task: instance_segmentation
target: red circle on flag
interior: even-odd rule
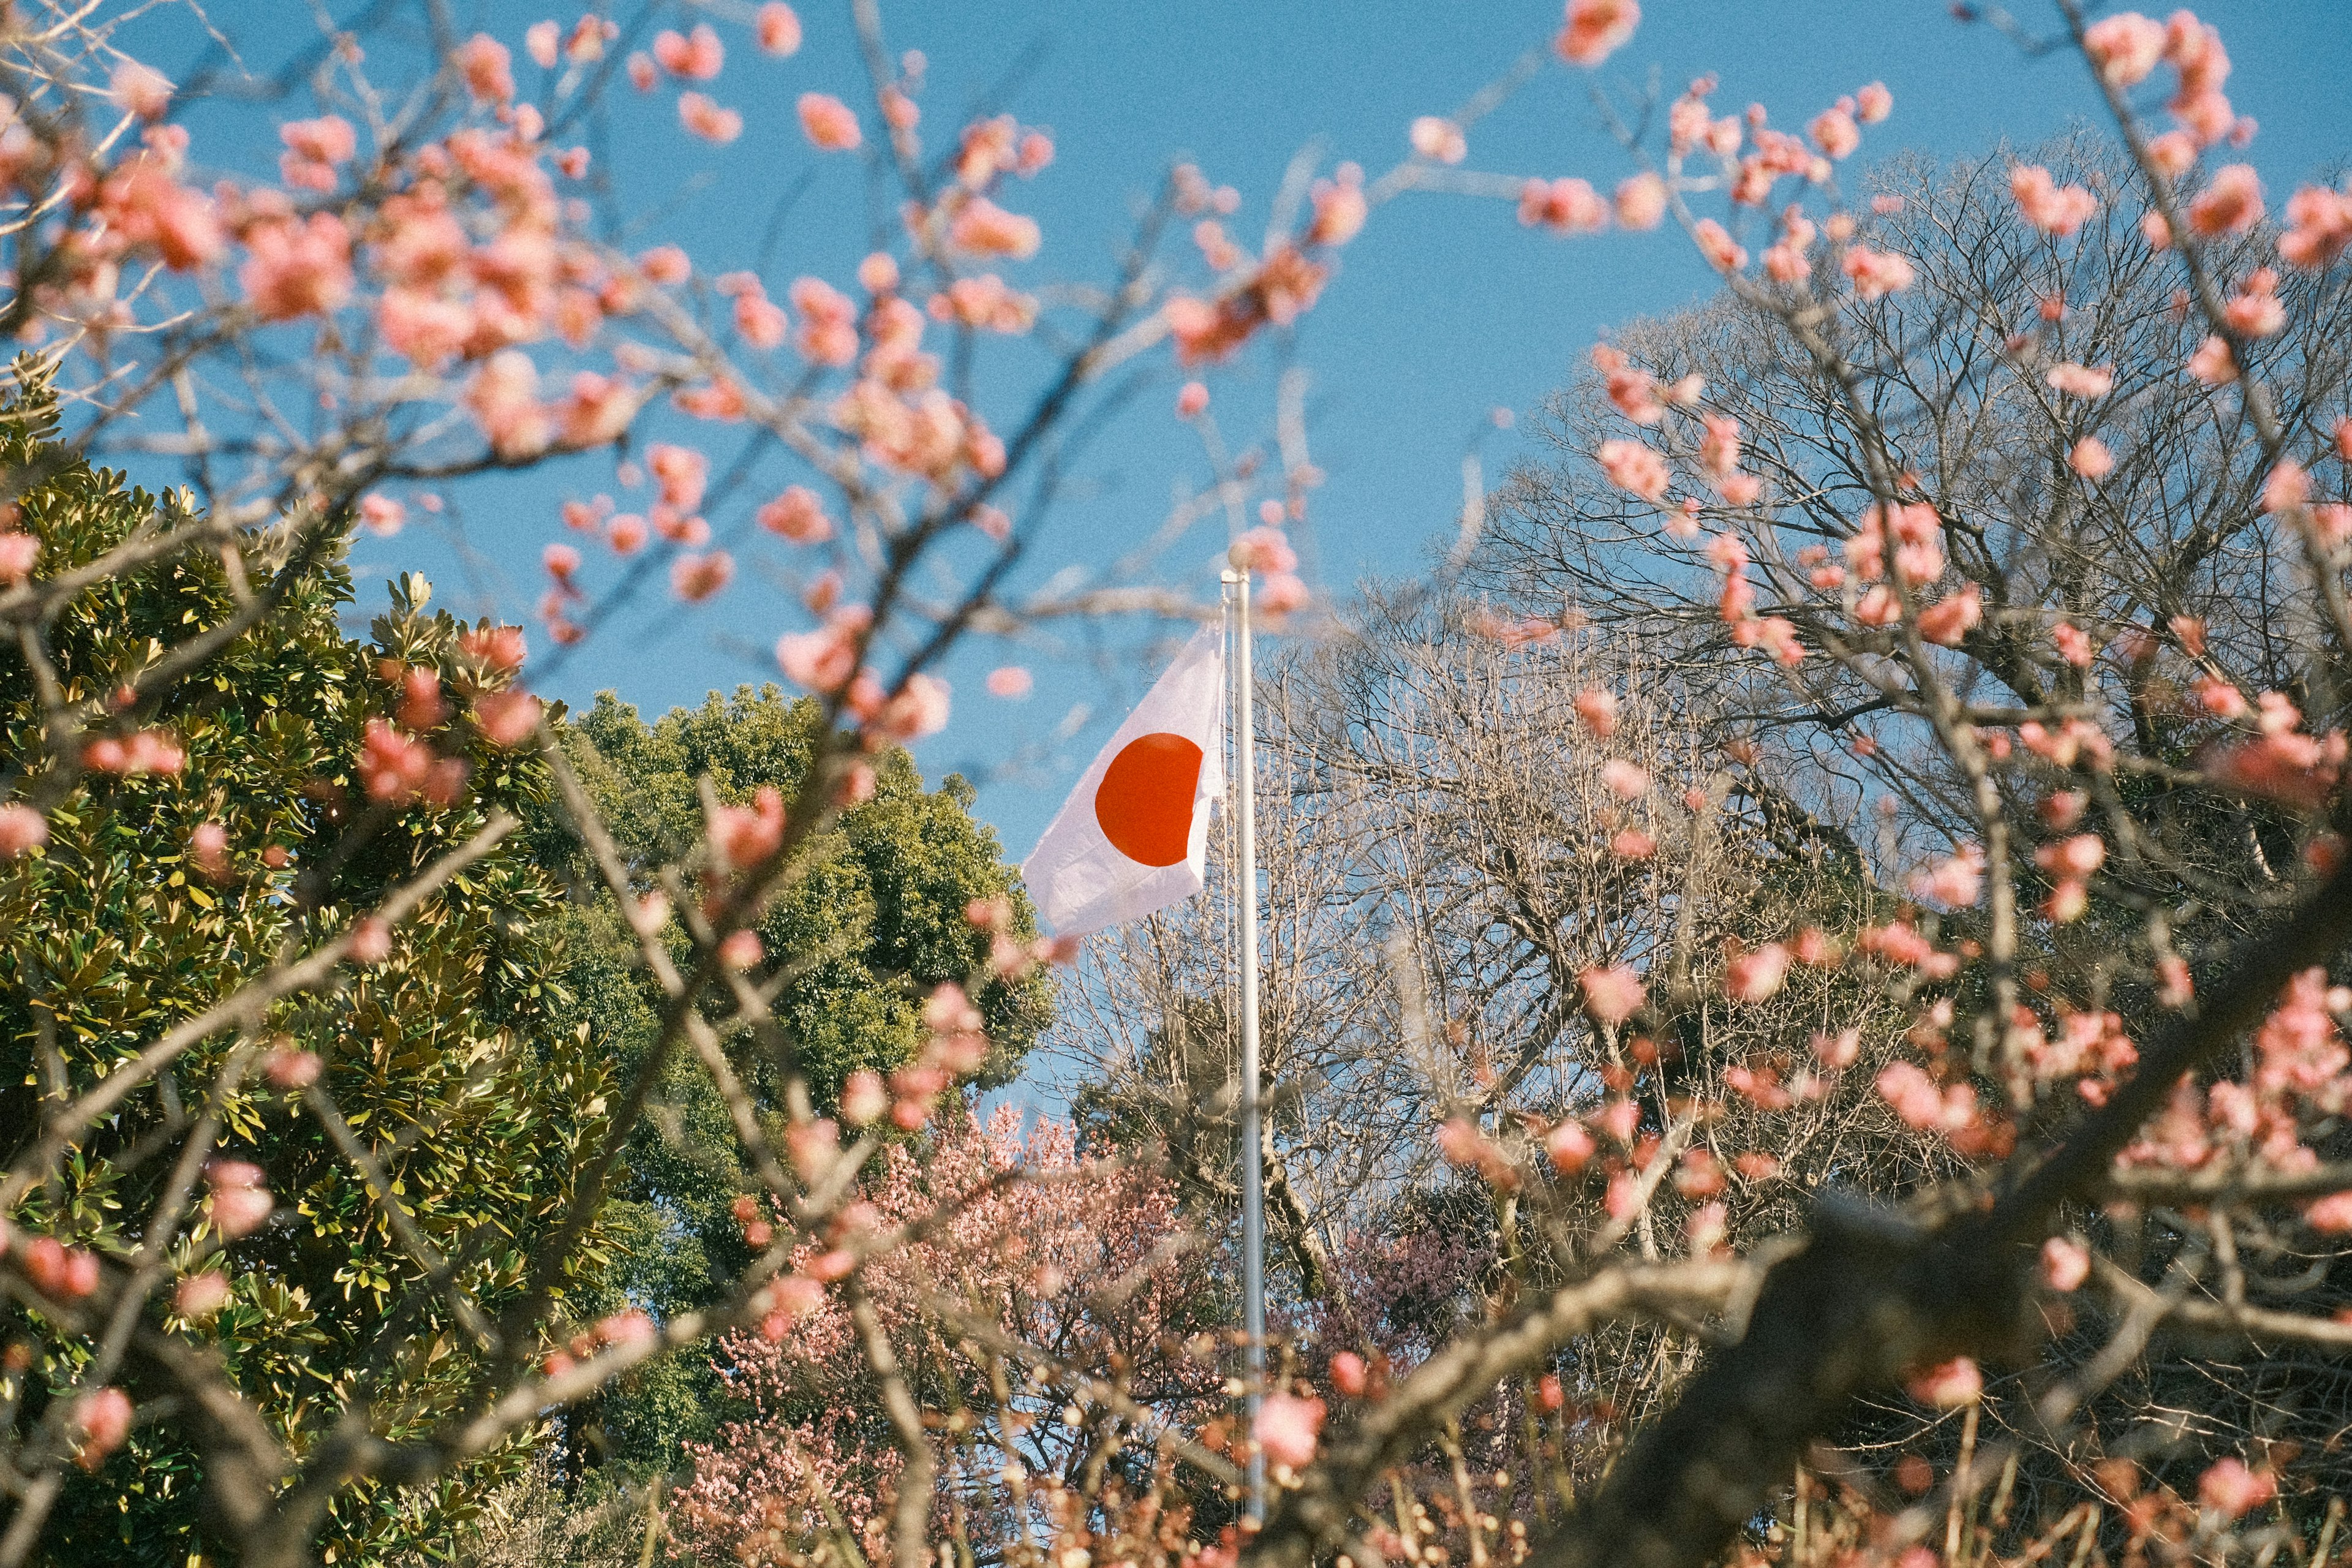
[[[1094,805],[1097,824],[1111,845],[1126,857],[1148,867],[1166,867],[1186,858],[1197,783],[1203,758],[1202,748],[1189,738],[1169,732],[1153,732],[1131,740],[1112,760],[1097,790]]]

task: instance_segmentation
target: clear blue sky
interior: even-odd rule
[[[927,130],[939,144],[966,102],[1033,49],[1040,54],[1009,106],[1056,136],[1057,163],[1010,200],[1045,224],[1046,247],[1015,279],[1025,286],[1102,278],[1134,211],[1179,154],[1244,193],[1238,233],[1259,233],[1286,162],[1311,142],[1378,172],[1398,155],[1413,116],[1446,112],[1558,28],[1558,0],[885,0],[892,44],[928,55]],[[1297,361],[1311,372],[1314,455],[1331,478],[1314,500],[1315,585],[1340,595],[1362,574],[1405,572],[1455,519],[1463,447],[1496,405],[1527,412],[1566,378],[1601,328],[1701,298],[1712,277],[1667,234],[1560,239],[1520,229],[1509,204],[1416,194],[1379,213],[1297,335]],[[2098,110],[2074,58],[2028,58],[1986,26],[1956,24],[1940,0],[1651,0],[1643,27],[1597,79],[1636,89],[1654,68],[1667,96],[1704,69],[1720,73],[1719,113],[1760,100],[1791,130],[1840,94],[1877,79],[1894,90],[1895,118],[1868,132],[1859,163],[1910,147],[1951,155],[2036,140]],[[661,224],[712,269],[751,263],[775,195],[815,161],[791,121],[798,92],[854,89],[847,4],[817,0],[803,7],[808,47],[787,63],[758,57],[744,27],[722,22],[730,60],[712,92],[746,110],[751,128],[731,148],[710,150],[677,133],[665,90],[642,106],[645,133],[620,151],[615,171],[633,207],[675,205]],[[918,751],[928,773],[961,767],[981,783],[980,810],[1020,857],[1125,705],[1149,682],[1148,627],[1125,626],[1064,655],[981,647],[954,665],[958,722]],[[2333,135],[2352,62],[2344,0],[2234,0],[2204,7],[2233,55],[2232,100],[2264,126],[2252,152],[2276,203],[2342,154]],[[652,710],[774,673],[765,651],[787,624],[785,600],[755,581],[699,612],[656,605],[590,645],[550,691],[580,705],[602,687]],[[479,561],[471,572],[420,531],[358,548],[363,575],[422,568],[461,610],[528,617],[561,499],[610,487],[610,463],[582,461],[453,491]],[[1168,371],[1082,466],[1094,488],[1056,519],[1031,581],[1067,561],[1107,559],[1158,526],[1173,482],[1206,480],[1198,445],[1168,412],[1179,376]],[[1554,62],[1473,135],[1469,167],[1522,174],[1581,174],[1605,189],[1628,171],[1585,97],[1593,77]],[[833,158],[787,222],[770,291],[807,270],[846,283],[865,197],[856,164]],[[212,11],[258,62],[312,26],[299,0],[241,0]],[[269,129],[252,110],[198,110],[198,156],[255,171],[268,166]],[[1227,431],[1255,437],[1270,411],[1273,373],[1262,353],[1211,378]],[[1221,522],[1169,558],[1169,576],[1211,596]],[[1038,669],[1036,695],[1016,705],[984,697],[979,677],[1010,658]],[[459,16],[510,42],[546,10],[500,2]],[[1492,475],[1513,457],[1517,437],[1490,435],[1483,447]],[[2021,21],[2053,32],[2055,6],[2018,0]],[[1058,734],[1080,703],[1092,719]]]

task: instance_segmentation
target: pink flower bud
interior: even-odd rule
[[[75,1417],[81,1439],[76,1461],[85,1470],[94,1471],[126,1440],[134,1413],[129,1395],[120,1389],[107,1385],[84,1394],[76,1407]]]

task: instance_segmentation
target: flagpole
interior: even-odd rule
[[[1255,839],[1253,684],[1249,573],[1229,568],[1223,577],[1231,589],[1227,608],[1235,624],[1234,678],[1236,689],[1238,876],[1241,937],[1240,973],[1240,1131],[1243,1199],[1244,1324],[1247,1342],[1246,1414],[1254,1440],[1265,1383],[1265,1324],[1264,1268],[1263,1155],[1260,1124],[1260,1100],[1257,897]],[[1265,1511],[1265,1460],[1254,1441],[1249,1460],[1248,1518],[1263,1521]]]

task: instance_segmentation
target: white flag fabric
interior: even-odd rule
[[[1223,728],[1225,686],[1222,629],[1211,625],[1199,630],[1091,763],[1021,868],[1038,911],[1057,934],[1076,937],[1135,920],[1196,894],[1203,886],[1207,832],[1212,807],[1223,793]]]

